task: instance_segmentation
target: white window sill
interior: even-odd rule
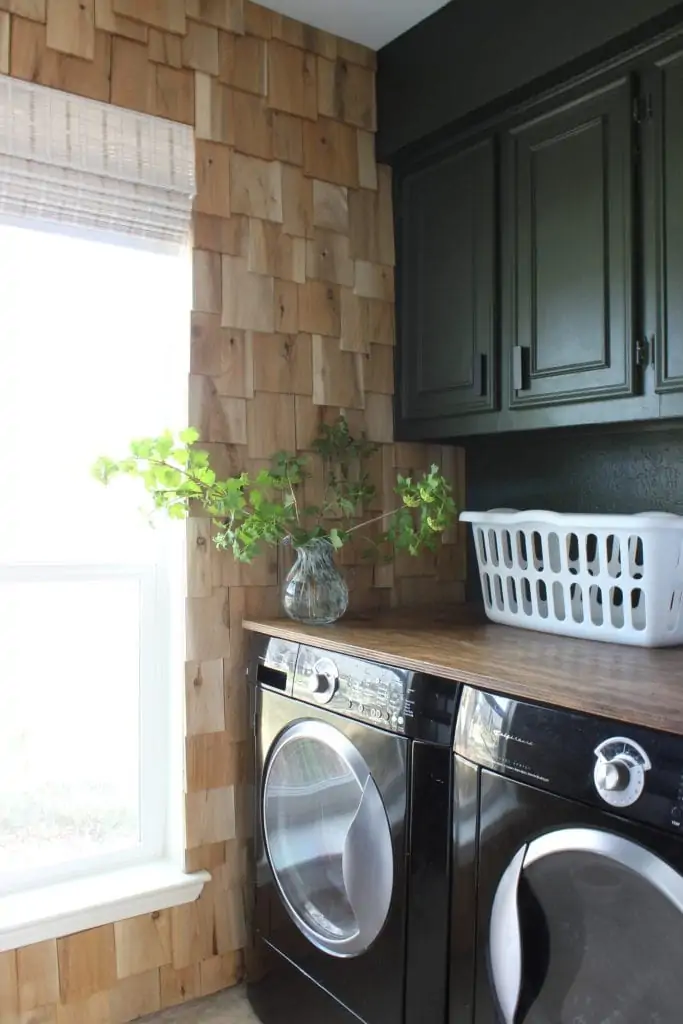
[[[48,939],[55,938],[124,919],[195,901],[211,876],[206,870],[187,875],[177,865],[167,861],[153,863],[119,870],[0,897],[0,952]]]

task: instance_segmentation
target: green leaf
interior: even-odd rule
[[[332,528],[329,533],[329,538],[335,550],[338,550],[342,548],[344,544],[344,540],[340,534],[340,531],[336,528]]]
[[[179,432],[179,440],[184,444],[190,446],[194,444],[199,439],[200,435],[199,431],[193,427],[188,427]]]

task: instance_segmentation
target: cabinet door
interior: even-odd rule
[[[405,174],[400,180],[398,207],[399,231],[399,347],[400,419],[416,420],[458,415],[494,408],[497,381],[494,362],[497,324],[495,215],[496,198],[494,141],[490,138],[440,156]]]
[[[683,392],[683,57],[683,50],[662,54],[645,80],[643,137],[645,166],[646,251],[645,257],[646,321],[650,333],[655,335],[654,365],[656,390],[660,393]],[[678,406],[663,411],[681,415],[679,399]]]
[[[625,77],[554,107],[510,128],[505,137],[505,262],[506,312],[504,326],[510,370],[510,407],[544,406],[634,394],[632,274],[633,125],[631,80]]]

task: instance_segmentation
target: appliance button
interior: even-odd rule
[[[398,725],[402,726],[404,724],[404,720],[403,716],[398,716],[397,721]]]
[[[339,684],[338,671],[336,666],[330,658],[321,658],[315,664],[308,683],[309,691],[318,703],[329,703],[337,691]]]
[[[683,811],[679,806],[674,806],[671,811],[671,823],[674,827],[680,828],[683,821]]]

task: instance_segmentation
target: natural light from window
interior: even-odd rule
[[[143,490],[128,480],[104,489],[89,473],[98,455],[121,456],[132,438],[185,426],[191,269],[188,256],[27,227],[0,225],[0,798],[0,893],[161,856],[168,828],[168,688],[182,664],[182,523],[152,529],[139,508],[146,503]]]

